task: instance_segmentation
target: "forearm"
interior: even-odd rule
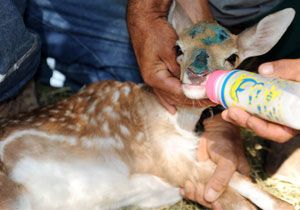
[[[177,1],[181,6],[194,24],[204,20],[208,20],[213,19],[213,16],[209,6],[208,0],[177,0]]]
[[[128,1],[127,20],[130,21],[136,18],[136,17],[143,18],[150,18],[167,17],[170,6],[172,2],[172,0],[130,0]]]
[[[128,2],[127,17],[127,21],[128,29],[133,46],[135,53],[136,53],[138,62],[141,68],[143,63],[140,60],[143,54],[145,42],[150,42],[145,45],[153,45],[153,42],[155,42],[156,37],[161,37],[159,30],[164,29],[166,30],[166,25],[164,25],[167,21],[168,12],[172,1],[170,0],[129,0]],[[163,36],[170,36],[168,33]]]

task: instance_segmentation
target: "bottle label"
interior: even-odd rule
[[[288,83],[285,81],[268,78],[264,78],[259,75],[253,73],[235,70],[228,75],[224,81],[221,94],[222,98],[221,102],[225,107],[230,106],[238,106],[250,111],[253,113],[260,115],[269,120],[276,121],[280,121],[282,117],[281,115],[282,111],[282,89],[285,89]]]

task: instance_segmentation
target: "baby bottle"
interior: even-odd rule
[[[219,70],[210,74],[206,83],[206,91],[209,99],[214,102],[222,105],[226,108],[233,106],[239,107],[264,119],[281,124],[282,124],[295,129],[300,129],[300,83],[274,78],[264,77],[258,74],[252,73],[247,71],[239,70],[227,71]]]

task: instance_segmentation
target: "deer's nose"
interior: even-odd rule
[[[186,71],[187,76],[190,81],[192,84],[193,85],[199,85],[206,80],[206,76],[209,72],[208,70],[201,72],[201,74],[194,73],[196,72],[192,70],[194,69],[188,68]]]

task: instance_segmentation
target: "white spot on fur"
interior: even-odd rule
[[[52,122],[56,122],[58,120],[55,118],[50,118],[49,121]]]
[[[34,118],[32,117],[29,118],[24,121],[28,122],[32,122]]]
[[[103,112],[108,114],[112,119],[117,119],[119,116],[113,109],[111,106],[108,106],[104,108],[103,111]]]
[[[109,113],[113,112],[113,108],[110,106],[105,106],[107,107],[103,108],[103,112]]]
[[[106,92],[110,91],[112,89],[108,86],[103,90]]]
[[[91,125],[96,126],[98,125],[98,123],[93,117],[90,121]]]
[[[65,122],[66,120],[66,118],[64,117],[62,117],[57,120],[60,122]]]
[[[138,142],[142,142],[142,141],[144,138],[144,134],[143,133],[139,131],[136,136],[137,143]]]
[[[109,125],[107,121],[105,121],[102,126],[102,129],[104,133],[109,134],[110,130]]]
[[[89,94],[93,94],[95,90],[93,88],[89,88],[91,89],[88,89],[87,93]]]
[[[43,125],[43,122],[36,122],[34,125],[34,126],[39,127]]]
[[[94,105],[92,105],[88,107],[87,113],[94,113],[95,111],[96,106]]]
[[[76,130],[76,126],[74,125],[67,125],[67,128],[71,130]]]
[[[130,112],[126,111],[124,111],[122,112],[123,116],[127,117],[125,118],[130,118],[131,114],[130,116]]]
[[[120,150],[124,148],[123,142],[120,139],[116,138],[107,138],[89,137],[81,137],[82,145],[86,147],[87,148],[95,148],[107,150],[114,149]]]
[[[68,110],[65,110],[67,111],[63,114],[67,117],[74,118],[75,116],[74,112],[73,114],[72,111]]]
[[[71,111],[74,107],[73,103],[70,103],[68,107],[69,107],[69,108]]]
[[[83,98],[81,97],[77,97],[76,101],[77,99],[77,103],[81,103],[83,100]]]
[[[125,126],[121,124],[120,126],[119,124],[120,132],[124,135],[129,136],[130,134],[130,133],[129,129]]]
[[[124,88],[123,86],[123,91],[126,97],[127,96],[128,96],[131,91],[131,88],[129,86],[125,86]]]
[[[81,115],[81,119],[87,122],[89,121],[89,116],[85,114],[83,115]]]
[[[120,94],[120,92],[119,91],[115,91],[112,96],[112,102],[115,103],[119,100]]]

